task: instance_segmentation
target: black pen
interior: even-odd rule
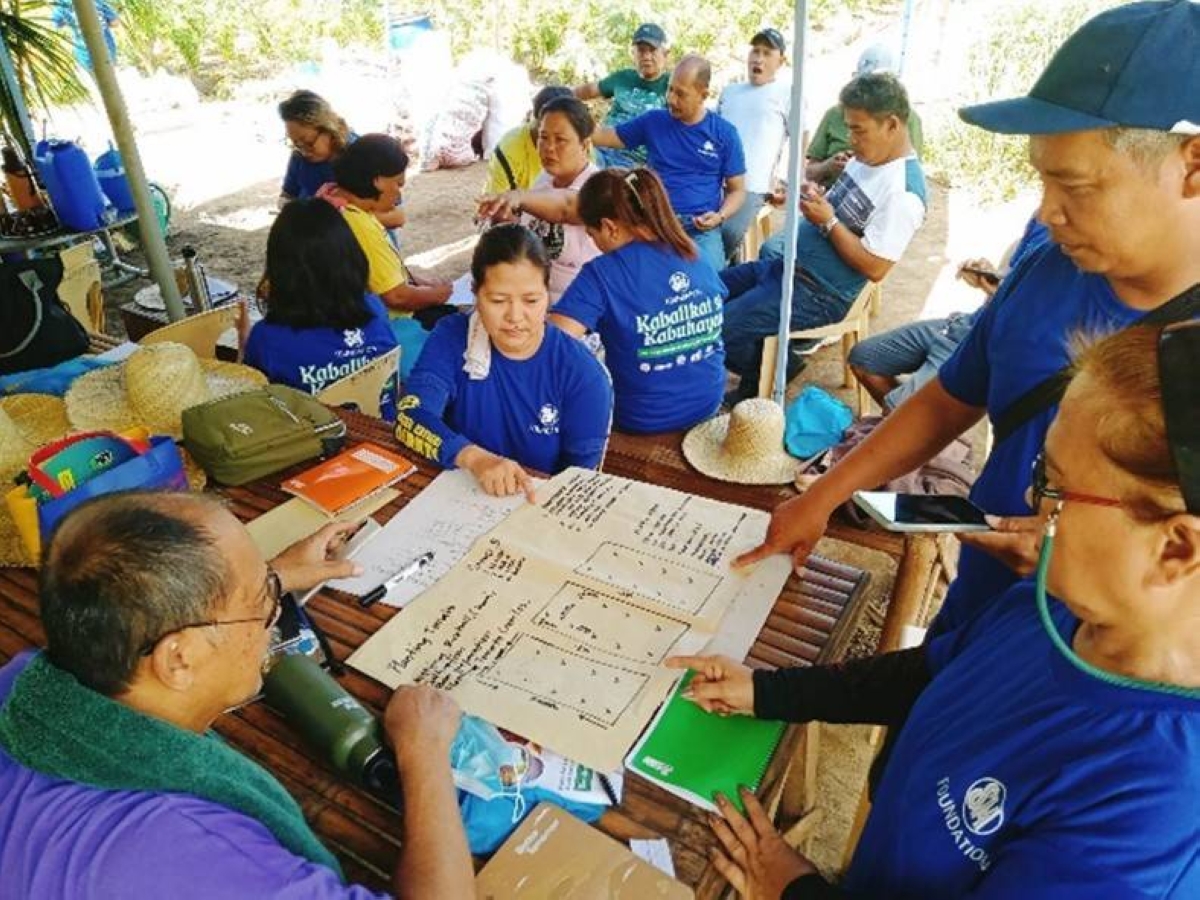
[[[606,775],[597,772],[596,775],[602,789],[610,801],[613,807],[618,807],[620,803],[613,785]]]
[[[435,555],[434,551],[428,551],[404,566],[382,584],[360,597],[359,602],[361,607],[369,607],[386,596],[392,588],[416,574],[431,562]]]

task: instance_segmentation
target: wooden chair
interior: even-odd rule
[[[790,332],[789,339],[821,339],[829,337],[841,337],[843,357],[843,388],[857,383],[848,365],[848,355],[855,344],[869,334],[869,321],[872,307],[878,305],[881,285],[875,282],[867,282],[841,322]],[[773,335],[764,339],[758,389],[758,397],[770,397],[773,388],[778,341],[778,337]],[[858,383],[855,393],[856,414],[861,415],[868,401],[865,389]]]
[[[741,251],[741,262],[750,262],[758,259],[762,245],[771,234],[773,230],[773,220],[772,215],[773,207],[765,202],[758,212],[754,221],[750,223],[742,242]]]
[[[328,406],[342,406],[352,403],[361,413],[377,418],[382,418],[380,397],[389,378],[397,379],[402,348],[397,347],[387,353],[376,358],[363,367],[331,384],[317,394],[317,399]]]
[[[58,289],[58,295],[71,313],[90,334],[102,334],[104,330],[104,310],[100,266],[94,257],[91,242],[84,242],[65,249],[59,255],[63,268],[63,277]]]
[[[199,358],[216,359],[216,346],[218,338],[230,328],[236,326],[239,310],[238,303],[230,303],[214,309],[189,316],[184,319],[156,329],[145,335],[138,343],[146,345],[167,341],[180,343],[190,347]]]

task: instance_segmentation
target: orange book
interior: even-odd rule
[[[348,449],[312,468],[284,481],[281,486],[283,490],[307,501],[329,515],[336,515],[345,509],[375,494],[412,473],[417,467],[402,456],[371,443],[362,443]]]

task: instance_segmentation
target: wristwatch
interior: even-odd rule
[[[819,229],[823,237],[828,238],[838,223],[836,215],[831,217],[828,221],[818,226]]]

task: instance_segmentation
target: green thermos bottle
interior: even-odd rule
[[[268,704],[283,714],[291,725],[340,772],[389,802],[396,803],[399,799],[398,775],[392,754],[383,744],[379,724],[371,712],[345,690],[314,660],[303,654],[283,654],[274,663],[264,679],[264,695]]]

